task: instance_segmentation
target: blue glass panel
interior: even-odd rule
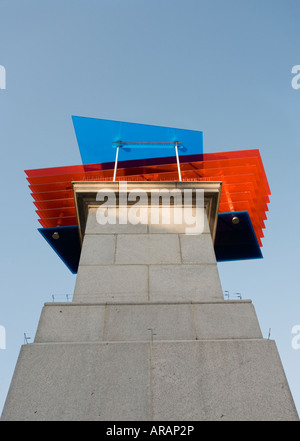
[[[178,150],[179,156],[198,154],[203,154],[203,132],[199,131],[190,130],[125,122],[76,116],[72,118],[78,144],[83,164],[90,164],[111,162],[115,162],[117,141],[121,141],[125,144],[120,148],[118,160],[121,161],[154,158],[158,158],[175,155],[174,142],[179,141]],[[133,143],[150,143],[148,146]],[[152,143],[172,143],[170,144],[152,144]]]
[[[73,274],[77,273],[80,258],[81,248],[78,229],[77,225],[73,226],[67,226],[51,228],[39,228],[38,230],[41,234],[46,240],[56,253],[66,265]],[[55,238],[54,233],[58,233],[59,237]]]
[[[217,262],[250,259],[262,258],[262,254],[252,226],[251,220],[247,211],[241,212],[219,213],[215,242],[215,251]],[[80,258],[81,248],[79,238],[78,225],[71,226],[50,228],[40,228],[39,231],[53,249],[66,265],[73,274],[77,273]],[[233,224],[232,222],[233,217],[239,217],[239,224]],[[58,232],[59,238],[57,239],[53,238],[54,232]]]
[[[215,242],[215,252],[217,261],[226,261],[262,258],[262,254],[253,228],[251,220],[247,211],[240,211],[242,212],[219,213],[218,218],[217,228]],[[235,224],[232,220],[234,217],[238,218],[239,222]]]

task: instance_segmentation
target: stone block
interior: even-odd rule
[[[91,265],[112,264],[114,263],[115,253],[115,249],[116,235],[94,235],[85,235],[82,248],[80,259],[80,265]]]
[[[149,233],[154,233],[159,234],[163,233],[180,234],[201,234],[210,233],[210,231],[205,208],[200,208],[195,211],[195,207],[191,210],[188,208],[169,206],[152,206],[148,213]]]
[[[50,342],[69,342],[122,341],[191,340],[236,338],[262,338],[254,308],[250,301],[224,301],[222,302],[181,303],[152,303],[128,304],[124,303],[114,304],[106,304],[58,303],[46,303],[43,309],[35,337],[35,343]]]
[[[124,300],[139,301],[148,300],[148,268],[144,265],[114,265],[88,266],[80,265],[77,276],[74,293],[73,301],[78,302],[100,302]]]
[[[275,343],[271,340],[258,339],[237,340],[175,341],[80,343],[33,343],[22,347],[2,415],[2,421],[142,421],[281,421],[298,421],[297,413],[278,354]]]
[[[180,238],[182,261],[183,264],[197,264],[214,263],[216,262],[216,258],[212,241],[210,234],[191,235],[181,234],[179,236]]]
[[[85,235],[93,234],[128,234],[126,233],[134,234],[138,234],[147,233],[148,229],[147,224],[140,224],[134,225],[127,221],[125,224],[120,224],[120,212],[117,206],[116,213],[116,223],[114,224],[108,222],[104,225],[99,224],[96,216],[97,208],[89,208],[89,211],[85,231]],[[113,222],[113,218],[111,218],[109,222]]]
[[[262,335],[254,308],[250,301],[239,301],[231,302],[226,301],[222,302],[192,304],[193,314],[193,318],[195,325],[195,332],[197,340],[206,339],[239,338],[261,338]]]
[[[187,304],[150,304],[144,305],[107,305],[106,314],[104,336],[104,340],[123,341],[139,341],[143,340],[147,341],[156,340],[186,340],[195,338],[195,332],[192,319],[191,310],[191,305]]]
[[[217,266],[213,264],[197,265],[185,265],[153,265],[149,266],[149,291],[151,301],[191,301],[216,300],[223,300],[223,294],[218,272]]]
[[[132,235],[117,235],[116,253],[116,264],[162,264],[164,263],[169,264],[173,263],[177,264],[181,263],[180,247],[178,235],[170,234],[164,234],[152,235],[148,234]]]
[[[298,417],[274,341],[268,340],[252,340],[220,340],[185,342],[154,342],[152,346],[152,353],[153,419],[168,421],[247,421],[263,420],[268,421],[293,420],[297,421]]]
[[[84,342],[101,341],[103,333],[105,305],[76,305],[71,303],[69,304],[48,304],[43,307],[35,338],[35,343],[48,342]]]
[[[23,345],[21,351],[2,416],[2,421],[10,420],[19,421],[87,421],[146,420],[150,419],[150,366],[149,343],[68,343],[54,344],[44,343]]]

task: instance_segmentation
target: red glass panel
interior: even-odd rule
[[[219,212],[242,211],[248,211],[255,232],[260,245],[263,234],[264,222],[268,208],[270,190],[260,155],[258,150],[237,151],[205,154],[182,158],[181,165],[182,180],[209,181],[223,181],[222,189]],[[72,181],[112,181],[114,163],[107,163],[48,168],[26,171],[28,181],[41,223],[43,227],[56,227],[59,220],[60,225],[77,225],[72,185]],[[140,181],[178,181],[178,172],[174,157],[169,158],[158,158],[145,161],[123,161],[118,164],[117,180]]]

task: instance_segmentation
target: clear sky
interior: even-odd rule
[[[39,225],[24,173],[25,169],[80,164],[80,157],[70,115],[76,115],[204,131],[204,152],[210,152],[259,148],[272,192],[263,245],[263,260],[218,264],[223,290],[229,290],[231,299],[238,292],[254,303],[263,335],[275,339],[297,408],[300,414],[300,351],[292,348],[292,327],[300,324],[300,306],[297,220],[300,215],[298,188],[300,165],[300,90],[292,89],[292,67],[300,64],[300,0],[42,0],[0,0],[0,64],[6,69],[6,89],[0,91],[0,132],[2,199],[1,208],[0,323],[6,330],[6,349],[0,349],[0,413],[2,408],[25,333],[33,340],[43,303],[73,293],[75,278],[62,263],[37,231]]]

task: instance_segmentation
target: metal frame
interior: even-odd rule
[[[177,141],[171,142],[128,142],[118,141],[113,144],[116,144],[116,153],[114,169],[113,178],[113,182],[117,181],[116,180],[116,177],[118,161],[119,149],[126,145],[127,146],[143,148],[153,145],[157,145],[162,146],[164,145],[169,147],[173,145],[175,149],[176,158],[178,171],[179,181],[182,181],[179,156],[178,150],[178,146],[183,143],[181,143]]]

